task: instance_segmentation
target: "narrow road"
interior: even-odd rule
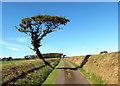
[[[58,77],[56,79],[55,84],[90,84],[90,82],[82,75],[81,74],[74,66],[73,68],[73,64],[72,66],[69,62],[65,61],[62,61],[62,65],[60,68],[56,68],[61,70],[60,71]]]

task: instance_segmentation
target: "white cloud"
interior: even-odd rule
[[[0,45],[3,46],[4,45],[3,49],[4,48],[6,48],[12,50],[17,51],[21,49],[22,46],[23,48],[23,46],[16,44],[5,42],[0,40]]]
[[[26,43],[28,41],[28,37],[21,37],[17,38],[11,38],[7,39],[9,40],[12,41],[10,40],[14,41]]]
[[[2,41],[0,41],[0,44],[8,46],[13,46],[20,47],[20,45],[10,43]]]
[[[27,42],[27,38],[25,37],[21,38],[18,38],[17,41],[25,43]]]
[[[19,49],[12,47],[4,47],[15,51],[18,51]]]

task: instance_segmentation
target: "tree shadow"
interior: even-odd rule
[[[83,68],[83,67],[87,62],[89,58],[91,55],[86,55],[86,56],[83,61],[80,65],[80,66],[74,68],[70,67],[63,67],[57,68],[55,69],[59,69],[70,70],[78,70],[78,68]]]
[[[68,67],[64,67],[62,68],[57,68],[55,69],[59,69],[70,70],[77,70],[77,68],[72,68]]]
[[[40,69],[46,66],[47,65],[42,65],[42,66],[32,69],[22,73],[18,76],[12,79],[7,81],[0,86],[9,86],[9,83],[14,82],[15,82],[19,79],[21,79],[25,78],[28,74]],[[13,84],[12,86],[14,86]]]
[[[76,67],[79,68],[83,68],[83,67],[87,62],[89,58],[91,55],[86,55],[86,56],[80,66]]]

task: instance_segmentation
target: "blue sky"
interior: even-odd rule
[[[44,14],[60,16],[64,16],[69,19],[70,19],[70,21],[62,30],[51,33],[46,36],[42,41],[42,47],[40,47],[41,52],[44,53],[63,53],[67,55],[68,56],[75,56],[91,54],[97,54],[102,51],[114,52],[118,50],[118,4],[117,2],[3,2],[2,5],[2,40],[0,40],[0,44],[2,44],[2,55],[1,57],[9,56],[16,57],[23,57],[26,55],[30,55],[35,54],[33,51],[28,48],[28,46],[31,46],[29,36],[23,33],[18,32],[15,28],[15,26],[18,26],[21,21],[22,17],[23,18],[34,16],[40,14]]]

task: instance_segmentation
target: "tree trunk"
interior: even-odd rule
[[[38,50],[40,49],[36,49],[36,53],[40,59],[42,59],[45,65],[47,65],[54,69],[47,61],[46,62],[42,55],[40,51]]]

